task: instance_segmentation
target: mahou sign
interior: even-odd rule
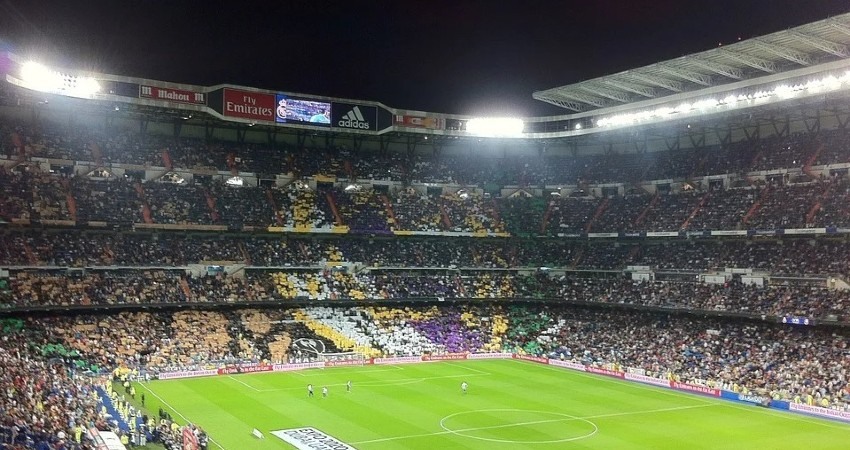
[[[273,94],[259,93],[226,88],[223,93],[223,115],[229,117],[235,117],[257,121],[274,122],[275,97]]]
[[[139,85],[139,96],[142,98],[148,98],[152,99],[179,103],[192,104],[205,104],[205,94],[203,93],[168,88],[164,88],[152,86]]]

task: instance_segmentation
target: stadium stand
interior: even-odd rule
[[[6,448],[88,449],[82,427],[149,435],[170,448],[180,448],[182,429],[166,413],[147,421],[105,378],[139,380],[173,371],[253,365],[314,363],[331,353],[375,357],[471,352],[507,352],[540,356],[603,368],[631,368],[651,376],[850,412],[848,333],[850,318],[850,228],[849,133],[844,127],[760,136],[744,129],[745,138],[652,152],[608,150],[595,154],[434,151],[363,149],[303,134],[288,142],[252,142],[236,131],[236,139],[165,136],[108,125],[60,124],[38,115],[24,120],[18,94],[0,87],[0,157],[0,385],[8,387],[0,398],[0,445]]]

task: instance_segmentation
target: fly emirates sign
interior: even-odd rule
[[[223,94],[223,114],[228,117],[235,117],[257,121],[274,122],[275,95],[269,94],[239,90],[226,88]]]

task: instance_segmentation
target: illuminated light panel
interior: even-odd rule
[[[21,78],[27,88],[38,91],[82,98],[90,98],[95,94],[100,91],[100,85],[94,78],[63,73],[49,68],[39,63],[30,61],[22,65],[20,74]]]
[[[700,100],[692,104],[684,103],[675,107],[665,106],[656,109],[624,114],[620,114],[602,118],[596,121],[597,127],[610,127],[628,125],[659,119],[663,120],[671,117],[672,115],[690,113],[697,110],[701,113],[708,113],[717,108],[730,106],[734,106],[739,102],[751,102],[776,97],[783,100],[791,98],[804,91],[815,93],[828,92],[850,87],[850,70],[838,76],[829,75],[821,79],[814,79],[807,82],[793,85],[780,85],[771,90],[760,90],[753,93],[736,95],[731,94],[722,99],[709,98]]]
[[[488,137],[516,137],[521,136],[524,128],[524,123],[521,119],[511,118],[474,118],[467,121],[466,131],[477,136]]]

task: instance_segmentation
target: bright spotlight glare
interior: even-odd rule
[[[516,137],[521,136],[525,125],[521,119],[509,118],[475,118],[468,120],[466,130],[473,135],[487,137]]]
[[[624,126],[652,120],[664,120],[675,114],[691,115],[696,110],[701,114],[710,113],[721,107],[729,108],[739,107],[739,102],[746,106],[752,105],[757,102],[765,101],[784,100],[795,96],[805,91],[810,94],[819,93],[826,90],[850,89],[850,70],[840,75],[828,75],[821,79],[814,79],[792,85],[784,84],[779,85],[770,90],[764,89],[753,92],[735,94],[731,93],[722,99],[709,98],[698,101],[692,104],[683,103],[676,107],[663,106],[656,109],[615,115],[596,119],[597,127]]]
[[[58,94],[76,97],[88,98],[100,91],[100,85],[94,78],[63,73],[56,71],[36,62],[30,61],[22,65],[21,70],[21,81],[23,81],[27,88],[38,91]]]
[[[24,64],[21,69],[21,74],[22,80],[31,86],[34,90],[46,91],[54,89],[61,81],[60,77],[58,73],[50,70],[45,66],[36,62],[31,61]]]
[[[100,91],[100,87],[99,83],[95,79],[88,77],[82,77],[77,80],[76,88],[74,93],[79,96],[88,97]]]

